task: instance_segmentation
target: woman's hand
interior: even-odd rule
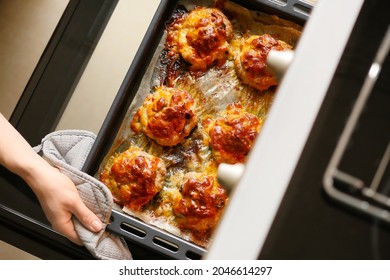
[[[0,164],[4,166],[12,172],[20,176],[29,185],[36,195],[47,218],[55,230],[62,234],[70,240],[77,244],[82,245],[81,241],[76,233],[71,218],[74,214],[85,227],[94,232],[99,232],[102,228],[102,224],[98,217],[91,211],[86,206],[82,201],[75,186],[71,180],[57,169],[49,164],[34,151],[28,143],[0,113]]]
[[[36,195],[47,218],[54,229],[62,234],[70,240],[78,245],[82,245],[81,241],[75,231],[71,216],[74,215],[85,227],[94,232],[99,232],[102,228],[102,224],[101,222],[92,211],[90,211],[82,201],[75,186],[71,180],[57,169],[43,162],[41,167],[34,170],[32,174],[24,178]]]

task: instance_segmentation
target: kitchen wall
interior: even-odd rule
[[[137,50],[143,38],[151,20],[161,0],[136,1],[130,0],[120,0],[86,68],[58,125],[57,130],[64,129],[83,129],[91,131],[97,134],[113,100],[127,72]]]
[[[23,91],[53,32],[69,0],[0,0],[0,112],[7,118],[9,118]]]
[[[69,0],[0,0],[0,112],[7,118],[9,118],[21,95],[54,30]],[[13,259],[36,259],[38,258],[0,240],[0,260]]]

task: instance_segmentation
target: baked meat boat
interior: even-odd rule
[[[227,164],[243,163],[253,144],[259,132],[261,124],[260,120],[256,115],[246,112],[240,104],[234,103],[228,106],[221,116],[214,119],[209,116],[204,119],[203,124],[209,136],[210,145],[212,149],[213,156],[218,163],[229,163]]]
[[[190,64],[190,70],[195,71],[205,71],[210,67],[214,65],[220,65],[224,63],[228,57],[229,51],[229,42],[233,35],[233,29],[229,20],[219,9],[210,7],[200,7],[198,6],[189,13],[183,13],[180,17],[176,18],[168,28],[167,44],[172,51],[180,54],[183,59]]]
[[[267,56],[270,50],[283,51],[291,49],[291,46],[281,40],[277,40],[268,34],[261,35],[253,35],[248,38],[243,38],[240,45],[240,49],[234,60],[236,72],[242,82],[252,87],[261,91],[269,89],[272,86],[276,86],[278,83],[272,71],[268,69],[266,62]]]
[[[162,86],[155,89],[153,93],[148,95],[144,101],[143,105],[137,111],[131,123],[131,128],[137,133],[142,132],[162,146],[174,146],[183,141],[197,124],[198,119],[194,100],[188,92],[175,88]]]
[[[136,211],[140,209],[151,201],[155,195],[161,191],[165,180],[166,170],[165,166],[162,160],[143,151],[136,147],[132,147],[112,158],[111,162],[107,164],[105,170],[102,171],[100,175],[100,180],[107,185],[113,195],[116,203],[122,206]]]

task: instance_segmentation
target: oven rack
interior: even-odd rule
[[[324,177],[324,188],[327,194],[335,200],[340,202],[380,220],[390,223],[390,172],[389,168],[390,154],[390,139],[385,139],[387,145],[384,149],[371,181],[355,176],[341,167],[341,163],[348,149],[353,143],[352,137],[354,132],[359,126],[359,122],[369,98],[372,94],[375,85],[381,72],[383,64],[389,55],[390,49],[390,27],[389,25],[387,31],[378,50],[351,112],[329,164]]]

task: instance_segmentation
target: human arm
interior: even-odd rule
[[[75,186],[71,180],[57,169],[49,164],[34,151],[28,143],[8,121],[0,113],[0,164],[19,176],[27,183],[36,195],[45,214],[52,227],[73,242],[81,246],[82,244],[74,228],[72,221],[72,215],[75,215],[80,222],[91,231],[96,232],[102,230],[102,224],[98,217],[84,205]]]

